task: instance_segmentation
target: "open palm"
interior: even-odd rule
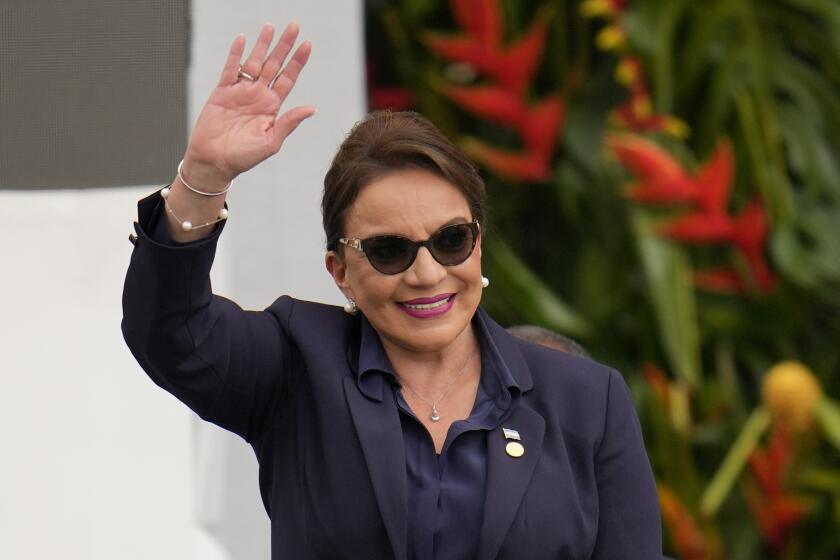
[[[311,44],[305,41],[298,47],[287,64],[282,67],[297,38],[298,25],[288,24],[274,49],[266,56],[274,35],[274,27],[267,24],[262,29],[256,44],[246,61],[239,66],[246,42],[244,36],[238,36],[233,42],[219,81],[202,110],[193,130],[185,159],[185,166],[195,172],[211,173],[222,181],[229,181],[277,152],[291,132],[305,119],[315,113],[314,107],[306,106],[296,107],[280,114],[281,106],[293,87],[310,54]]]

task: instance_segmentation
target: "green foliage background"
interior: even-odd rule
[[[500,0],[506,41],[521,35],[541,8],[550,8],[551,29],[530,96],[561,92],[566,104],[566,117],[553,158],[550,178],[542,182],[514,182],[485,169],[490,205],[489,228],[485,236],[485,271],[493,282],[482,302],[502,324],[533,323],[576,337],[599,360],[623,370],[634,393],[658,481],[675,492],[706,540],[707,548],[691,558],[840,558],[840,426],[826,423],[796,437],[794,461],[785,474],[785,487],[809,503],[807,516],[793,528],[782,550],[770,548],[743,495],[752,483],[747,470],[741,472],[715,515],[703,515],[699,502],[760,400],[760,379],[771,366],[786,359],[806,363],[832,398],[840,394],[840,2],[832,0],[630,0],[616,19],[628,36],[624,50],[642,59],[655,111],[680,117],[692,131],[685,141],[660,133],[646,134],[692,170],[708,158],[720,138],[731,138],[736,169],[730,207],[739,208],[754,194],[762,198],[771,224],[766,254],[778,282],[771,294],[752,289],[740,294],[707,293],[693,287],[692,271],[724,262],[750,277],[736,253],[714,246],[689,246],[664,239],[652,229],[668,213],[629,202],[621,193],[630,177],[606,151],[603,138],[611,128],[609,113],[627,98],[627,90],[613,78],[619,55],[596,48],[595,38],[608,22],[582,16],[580,1]],[[457,33],[449,3],[441,0],[368,0],[366,16],[371,89],[392,85],[410,91],[416,108],[458,142],[470,137],[515,150],[517,139],[499,125],[470,115],[440,93],[446,83],[477,84],[483,79],[431,53],[421,39],[426,32]],[[663,408],[640,373],[644,363],[659,364],[671,380],[672,404]],[[683,552],[666,526],[668,553]]]

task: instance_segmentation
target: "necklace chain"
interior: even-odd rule
[[[437,410],[436,405],[445,397],[456,382],[466,370],[467,366],[471,361],[473,357],[477,354],[477,350],[471,353],[454,377],[447,384],[439,396],[433,400],[429,400],[414,389],[397,373],[397,376],[402,384],[404,386],[415,395],[426,403],[431,406],[430,420],[437,423],[440,419],[440,416]]]

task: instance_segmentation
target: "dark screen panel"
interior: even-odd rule
[[[52,188],[158,184],[170,181],[186,144],[186,75],[189,41],[188,0],[118,0],[1,0],[0,5],[0,188]]]

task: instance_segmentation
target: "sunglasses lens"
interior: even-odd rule
[[[452,266],[464,262],[472,253],[476,241],[478,230],[478,223],[468,223],[449,226],[442,229],[435,234],[426,242],[415,242],[403,237],[392,235],[384,235],[363,240],[362,249],[371,265],[378,271],[385,274],[398,274],[408,269],[414,261],[419,247],[424,245],[429,248],[432,255],[437,262],[443,265]]]
[[[465,261],[471,254],[475,243],[474,224],[459,224],[442,228],[432,239],[432,252],[435,259],[443,265],[456,265]]]
[[[365,254],[374,268],[379,271],[386,274],[395,274],[401,272],[410,266],[412,260],[411,242],[407,239],[396,236],[382,236],[367,240],[365,244]]]

